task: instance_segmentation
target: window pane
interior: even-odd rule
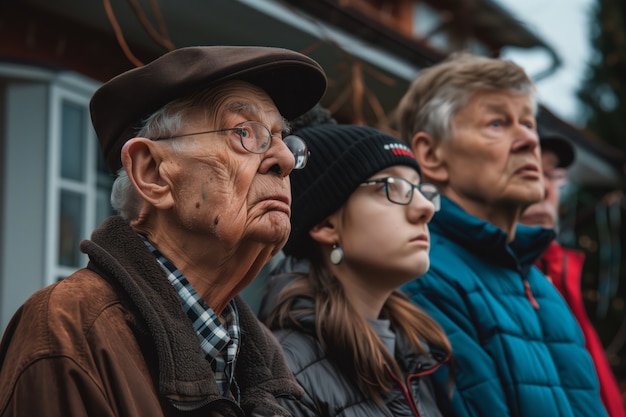
[[[60,204],[59,235],[59,255],[58,264],[63,266],[78,267],[80,260],[80,254],[78,245],[82,235],[82,228],[84,213],[84,196],[78,193],[62,190]]]
[[[84,136],[86,119],[86,109],[65,99],[62,104],[61,139],[62,146],[61,151],[61,174],[63,178],[71,179],[79,181],[83,180],[85,176]]]

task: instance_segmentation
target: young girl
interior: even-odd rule
[[[306,393],[301,402],[284,399],[284,405],[296,416],[442,416],[431,382],[431,374],[450,357],[450,346],[445,334],[436,322],[408,300],[397,288],[428,270],[430,239],[427,225],[438,207],[439,193],[433,185],[420,183],[420,169],[409,148],[389,135],[369,127],[332,124],[322,124],[293,132],[307,142],[311,155],[306,169],[292,173],[292,231],[284,252],[287,256],[265,297],[260,315],[276,335],[284,350],[288,364]]]

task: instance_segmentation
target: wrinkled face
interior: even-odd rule
[[[531,96],[499,91],[476,93],[466,106],[453,119],[452,138],[444,140],[438,150],[445,161],[448,177],[445,193],[449,195],[465,209],[477,216],[487,220],[496,212],[509,211],[515,212],[543,198],[543,187],[540,166],[540,153]],[[507,215],[498,212],[496,216]]]
[[[521,223],[529,225],[538,225],[547,228],[556,229],[558,225],[558,213],[560,194],[560,187],[565,184],[566,174],[566,170],[562,168],[557,167],[559,161],[557,156],[553,151],[543,150],[541,158],[544,177],[544,197],[541,201],[530,206],[525,210],[520,219]]]
[[[208,119],[203,110],[196,112],[180,134],[234,127],[245,121],[255,121],[267,126],[273,135],[270,149],[262,154],[251,153],[244,149],[239,135],[233,131],[193,135],[170,139],[177,150],[162,162],[161,170],[171,183],[177,224],[187,242],[216,243],[224,250],[233,252],[241,245],[251,242],[275,245],[275,253],[284,244],[290,231],[290,185],[288,175],[294,167],[294,157],[282,141],[284,121],[269,96],[262,90],[251,85],[243,84],[234,89],[220,102],[220,106],[227,109],[224,126],[216,126],[214,121]]]
[[[372,286],[392,290],[409,281],[424,274],[429,267],[429,257],[430,239],[427,225],[434,213],[434,206],[418,190],[414,190],[411,203],[407,205],[394,204],[387,199],[384,184],[360,186],[350,197],[342,208],[333,215],[337,220],[333,223],[338,225],[339,240],[338,245],[343,249],[345,257],[341,267],[350,269],[354,272],[353,276],[358,276]],[[369,179],[374,179],[395,176],[404,178],[414,184],[420,184],[420,176],[413,168],[398,165],[382,170]]]

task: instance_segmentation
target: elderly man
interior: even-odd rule
[[[412,148],[421,167],[424,181],[434,183],[443,192],[441,208],[431,222],[431,266],[429,272],[403,287],[408,295],[442,325],[452,344],[455,367],[451,408],[454,416],[579,417],[606,416],[598,391],[598,381],[580,329],[566,304],[555,289],[532,264],[554,238],[554,231],[517,225],[523,210],[543,197],[540,149],[536,131],[534,85],[523,70],[510,62],[464,54],[460,54],[421,72],[398,105],[400,135]],[[435,375],[442,395],[448,392],[448,374],[444,368]]]
[[[599,378],[601,398],[610,417],[626,417],[626,413],[619,388],[604,351],[603,345],[587,315],[581,291],[581,278],[584,259],[584,252],[564,247],[554,240],[535,264],[553,283],[568,304],[577,320],[585,336],[585,344],[593,360]],[[540,226],[558,231],[559,221],[560,189],[567,181],[567,170],[575,159],[574,147],[568,140],[552,132],[540,132],[541,157],[545,191],[543,199],[527,208],[520,217],[520,223]]]
[[[289,416],[275,398],[302,394],[286,366],[279,346],[237,294],[250,283],[264,265],[286,242],[290,229],[290,172],[305,165],[308,152],[302,140],[287,134],[286,118],[294,118],[314,106],[325,92],[326,78],[320,66],[308,57],[285,49],[254,47],[191,47],[174,50],[145,66],[123,73],[100,87],[91,100],[92,119],[108,168],[118,174],[110,199],[120,215],[109,218],[80,247],[90,258],[89,265],[62,281],[37,292],[19,310],[7,328],[0,350],[0,416]]]

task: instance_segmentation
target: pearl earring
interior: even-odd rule
[[[330,262],[335,265],[338,265],[343,261],[344,257],[344,253],[342,249],[336,245],[333,245],[333,248],[330,254]]]

